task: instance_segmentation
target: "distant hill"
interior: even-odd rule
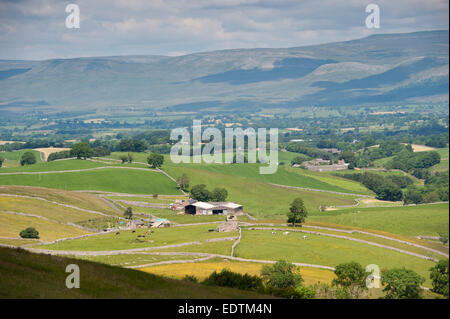
[[[367,103],[389,103],[423,101],[448,101],[448,72],[449,62],[448,31],[426,31],[413,33],[373,35],[362,39],[311,46],[279,49],[238,49],[198,53],[175,57],[159,56],[133,56],[56,59],[41,61],[0,61],[0,109],[9,110],[22,107],[40,107],[60,109],[104,108],[114,106],[127,106],[186,111],[211,108],[226,109],[250,109],[275,106],[292,107],[318,105],[357,105]]]
[[[140,271],[80,260],[47,255],[30,253],[24,250],[0,247],[0,274],[1,280],[0,298],[112,298],[166,298],[170,299],[205,298],[269,298],[271,297],[252,292],[223,287],[206,286],[195,283],[161,277]],[[66,266],[70,264],[77,264],[80,269],[80,288],[69,289],[65,286],[66,278],[69,274],[65,272]]]

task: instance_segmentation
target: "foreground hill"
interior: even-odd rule
[[[204,286],[199,284],[161,277],[139,271],[79,260],[31,253],[21,250],[0,247],[0,275],[1,281],[0,298],[178,298],[182,299],[191,298],[263,298],[271,297],[229,288]],[[68,289],[65,285],[65,281],[68,274],[64,270],[68,264],[77,264],[80,268],[80,289]]]
[[[379,103],[405,101],[448,100],[448,30],[399,34],[387,34],[373,35],[362,39],[313,46],[278,49],[239,49],[199,53],[176,57],[156,56],[135,56],[59,59],[40,61],[0,61],[0,107],[5,110],[15,110],[39,106],[78,111],[80,106],[87,109],[117,106],[123,110],[123,106],[165,108],[175,111],[189,111],[215,107],[221,109],[240,108],[252,109],[262,107],[294,107],[306,105],[351,105],[375,102]]]

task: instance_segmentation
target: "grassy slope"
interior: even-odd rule
[[[200,241],[215,238],[237,236],[237,232],[220,233],[218,232],[207,232],[211,228],[215,228],[218,226],[213,224],[211,225],[206,225],[179,227],[153,229],[154,233],[150,234],[144,239],[138,239],[137,236],[145,233],[147,229],[138,229],[134,234],[130,231],[121,231],[119,236],[111,233],[73,240],[69,240],[49,245],[39,246],[38,248],[61,250],[77,250],[90,251],[113,250],[140,248],[151,247],[181,243],[185,242]]]
[[[78,236],[91,233],[81,229],[71,226],[49,221],[34,217],[7,214],[0,212],[0,237],[19,238],[19,232],[28,227],[35,227],[39,232],[40,239],[44,241],[51,241],[62,238]]]
[[[198,284],[170,279],[145,273],[141,271],[127,269],[79,260],[38,254],[31,254],[27,252],[4,248],[0,248],[0,275],[2,286],[0,290],[0,298],[179,298],[183,299],[190,298],[251,298],[268,297],[254,293],[228,288],[203,286]],[[66,265],[76,263],[80,268],[80,289],[67,289],[65,282],[68,275],[65,271]]]
[[[0,185],[20,185],[37,186],[68,190],[94,190],[140,194],[151,194],[155,193],[162,194],[181,194],[177,189],[175,183],[159,172],[127,169],[111,168],[91,171],[27,175],[8,175],[0,176]]]
[[[44,217],[64,223],[71,222],[77,222],[89,219],[102,217],[100,215],[78,210],[71,208],[58,205],[40,200],[29,198],[12,197],[0,195],[0,211],[13,211],[15,212],[31,214]]]
[[[317,213],[319,205],[349,205],[354,203],[354,197],[318,192],[288,189],[278,187],[250,178],[226,175],[201,169],[197,169],[190,167],[181,167],[175,166],[165,167],[166,171],[172,176],[177,177],[185,173],[189,176],[191,185],[202,184],[206,184],[209,189],[217,187],[225,187],[228,192],[228,200],[243,204],[245,212],[248,212],[258,218],[280,218],[285,219],[286,214],[293,199],[297,197],[302,197],[311,214]]]
[[[350,208],[337,211],[332,211],[324,212],[322,216],[311,216],[308,221],[317,221],[335,224],[339,224],[386,231],[391,233],[411,236],[426,235],[437,236],[439,232],[448,234],[449,224],[449,205],[446,204],[423,205],[408,207],[388,207],[366,208],[362,209],[358,208]]]
[[[107,214],[115,215],[116,211],[103,201],[100,199],[90,194],[78,192],[67,191],[47,188],[26,186],[0,186],[0,194],[11,194],[45,198],[47,200],[70,205],[85,209],[101,212]]]
[[[435,264],[430,261],[386,249],[352,241],[309,234],[306,240],[303,239],[303,234],[297,233],[291,233],[285,236],[278,232],[273,236],[270,231],[265,231],[245,230],[243,238],[237,247],[236,252],[236,256],[245,258],[278,260],[283,259],[292,262],[297,262],[310,263],[322,265],[335,266],[341,263],[355,261],[361,263],[364,267],[370,264],[375,264],[379,265],[380,269],[398,267],[404,266],[415,271],[425,277],[429,277],[428,270]],[[427,287],[431,283],[427,280]]]

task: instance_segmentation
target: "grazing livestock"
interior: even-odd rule
[[[119,235],[120,233],[121,232],[116,232],[115,235]]]
[[[288,235],[290,233],[288,232],[283,232],[283,235]]]
[[[303,239],[306,239],[308,237],[305,235],[304,234]]]
[[[277,233],[273,231],[270,233],[273,234],[273,235]]]

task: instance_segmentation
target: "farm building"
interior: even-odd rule
[[[196,201],[192,199],[184,199],[180,200],[177,200],[169,206],[173,210],[181,210],[185,208],[185,206],[195,203]]]
[[[196,202],[185,206],[185,213],[195,215],[203,215],[224,214],[243,214],[243,206],[235,203],[229,202]]]
[[[344,160],[339,160],[337,164],[331,164],[330,166],[330,161],[328,160],[319,159],[315,159],[313,160],[304,162],[300,165],[302,166],[309,170],[318,172],[329,171],[345,170],[348,169],[349,164],[344,162]]]
[[[155,218],[150,221],[149,226],[151,228],[157,228],[170,227],[170,223],[167,219],[163,218]]]

